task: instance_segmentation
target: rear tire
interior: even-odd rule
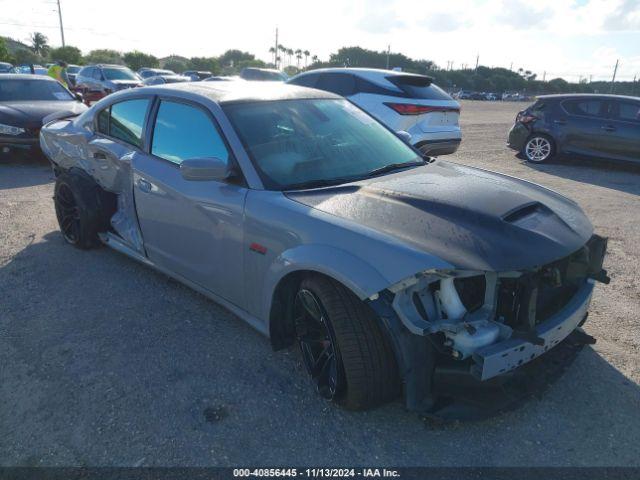
[[[305,365],[321,395],[338,403],[348,409],[363,410],[375,407],[391,400],[399,394],[399,383],[395,357],[389,340],[372,310],[344,286],[326,277],[318,275],[304,279],[299,287],[295,305],[296,333]],[[324,362],[323,366],[317,365]]]
[[[528,138],[523,148],[522,153],[526,160],[532,163],[544,163],[549,161],[555,156],[555,144],[552,138],[543,134],[534,134]]]
[[[109,220],[112,212],[105,194],[95,182],[83,174],[72,172],[63,172],[57,177],[54,192],[54,201],[56,214],[60,229],[66,242],[80,249],[87,249],[102,245],[97,233],[105,231],[109,228]]]

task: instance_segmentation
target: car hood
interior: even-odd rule
[[[68,101],[40,101],[18,102],[4,102],[0,103],[0,123],[5,123],[20,127],[33,128],[37,128],[41,127],[44,118],[54,113],[61,112],[67,112],[71,115],[81,113],[87,109],[85,105],[75,100]]]
[[[587,242],[593,232],[592,225],[576,203],[557,193],[540,186],[518,179],[495,173],[438,160],[431,164],[393,174],[335,187],[285,193],[290,199],[326,213],[347,219],[392,236],[402,242],[427,253],[437,256],[458,268],[488,271],[508,271],[528,269],[555,261],[574,252]]]

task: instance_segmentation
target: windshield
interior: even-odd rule
[[[378,122],[346,100],[317,99],[228,104],[223,107],[239,135],[266,187],[273,190],[284,190],[304,184],[311,188],[314,182],[318,184],[342,183],[367,177],[373,171],[392,165],[399,164],[398,168],[413,166],[420,158],[416,152]]]
[[[138,78],[133,72],[128,69],[122,68],[102,68],[104,76],[107,80],[138,80]]]
[[[0,102],[7,101],[67,101],[74,100],[73,96],[57,82],[53,81],[40,80],[6,79],[0,79]]]
[[[79,72],[81,68],[82,67],[76,66],[68,66],[66,69],[67,73],[75,74]]]

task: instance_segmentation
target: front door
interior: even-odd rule
[[[608,102],[603,99],[586,97],[566,100],[562,102],[563,115],[554,120],[555,127],[561,132],[561,142],[566,152],[594,156],[606,155],[609,141],[608,117]]]
[[[229,150],[210,112],[198,106],[162,98],[155,116],[149,154],[134,157],[134,192],[139,221],[148,258],[158,266],[178,275],[238,305],[243,304],[243,212],[247,189],[239,183],[211,181],[188,181],[181,176],[180,165],[183,160],[191,158],[216,157],[232,162]]]
[[[616,100],[612,102],[611,117],[609,124],[610,128],[611,145],[610,149],[615,158],[631,161],[640,162],[640,102],[628,100]]]

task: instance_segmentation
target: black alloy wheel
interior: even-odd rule
[[[56,189],[55,198],[55,209],[60,228],[66,241],[71,244],[77,244],[80,236],[80,211],[73,193],[68,185],[62,184]]]
[[[340,396],[344,388],[344,375],[336,340],[328,315],[320,300],[313,292],[307,289],[301,288],[297,293],[294,306],[296,335],[301,351],[304,364],[316,387],[319,394],[326,399],[333,400]]]

